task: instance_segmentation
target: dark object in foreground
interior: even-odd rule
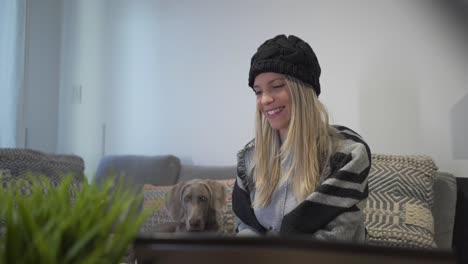
[[[217,264],[221,261],[224,264],[253,264],[266,263],[270,264],[281,263],[335,263],[358,264],[375,263],[384,264],[388,263],[409,264],[435,264],[456,263],[454,255],[449,251],[412,249],[380,247],[363,244],[355,244],[339,242],[329,242],[313,240],[301,237],[282,238],[276,237],[228,237],[193,235],[185,235],[154,238],[137,238],[134,245],[136,257],[139,263],[145,264],[156,263],[162,264],[166,263]]]

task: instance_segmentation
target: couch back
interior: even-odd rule
[[[133,155],[110,155],[102,158],[97,169],[95,181],[99,184],[109,176],[123,176],[123,178],[128,187],[132,189],[139,190],[145,184],[149,184],[165,186],[175,184],[178,180],[181,168],[181,163],[179,158],[173,155],[155,156]]]
[[[178,181],[185,181],[197,178],[202,179],[227,180],[225,179],[235,179],[237,174],[237,170],[235,166],[205,166],[187,165],[183,165],[181,169],[180,175]]]
[[[140,155],[110,155],[103,158],[98,167],[96,174],[96,181],[100,182],[107,177],[111,175],[123,175],[128,184],[133,187],[137,187],[146,184],[150,184],[162,186],[167,186],[175,184],[180,181],[185,181],[196,178],[205,179],[214,179],[218,180],[229,179],[234,179],[236,176],[236,166],[208,166],[182,165],[178,157],[171,155],[148,156]]]

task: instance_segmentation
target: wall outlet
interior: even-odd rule
[[[82,102],[82,85],[73,85],[72,88],[72,94],[71,98],[72,104],[81,104]]]

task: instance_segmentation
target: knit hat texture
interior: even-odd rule
[[[248,83],[250,87],[253,87],[255,77],[259,74],[265,72],[273,72],[288,75],[296,78],[307,84],[311,85],[318,97],[321,91],[319,80],[321,69],[316,56],[309,44],[301,39],[293,35],[279,35],[264,42],[253,56],[251,60]]]

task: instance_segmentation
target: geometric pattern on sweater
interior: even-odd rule
[[[364,209],[366,226],[368,230],[369,243],[376,245],[422,248],[432,248],[436,247],[434,239],[434,224],[431,210],[434,198],[433,187],[434,176],[438,168],[429,156],[403,156],[372,154],[372,165],[368,180],[370,192]]]

